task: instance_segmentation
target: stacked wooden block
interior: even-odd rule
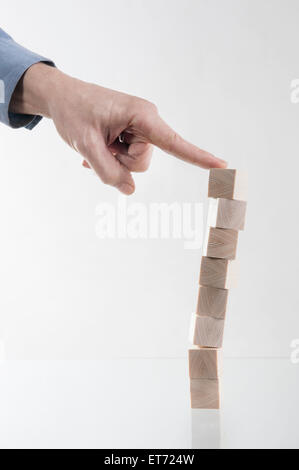
[[[228,169],[211,169],[210,174],[208,195],[210,199],[206,237],[200,271],[198,304],[191,331],[193,347],[189,349],[189,365],[191,400],[191,408],[219,409],[220,405],[220,360],[229,288],[233,286],[236,276],[235,262],[239,231],[244,229],[246,210],[246,186],[242,174],[236,170]]]

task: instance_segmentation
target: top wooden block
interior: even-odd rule
[[[247,186],[246,175],[242,172],[238,170],[232,169],[211,169],[210,171],[209,182],[208,197],[216,198],[233,199],[245,201],[247,200]]]

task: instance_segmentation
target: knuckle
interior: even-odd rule
[[[158,110],[157,106],[153,103],[147,100],[141,98],[137,98],[137,103],[136,103],[139,110],[144,111],[142,112],[147,113],[154,114],[158,112]]]
[[[138,172],[142,173],[147,171],[150,165],[149,161],[148,163],[146,163],[144,164],[139,167]]]
[[[154,113],[158,113],[158,108],[156,104],[151,102],[149,102],[149,106],[148,104],[150,110]]]
[[[156,105],[153,103],[149,101],[146,101],[146,106],[149,112],[153,113],[154,114],[158,113],[158,109]]]
[[[143,172],[147,171],[150,165],[153,151],[153,146],[149,144],[140,144],[138,145],[141,146],[141,150],[140,147],[139,147],[139,151],[142,150],[142,152],[136,154],[135,157],[133,154],[133,159],[130,164],[130,170],[136,172]],[[134,149],[137,151],[138,149]]]
[[[139,172],[143,172],[147,171],[150,165],[151,161],[151,155],[149,155],[135,162],[134,167],[132,170],[132,171]]]
[[[137,164],[134,170],[135,172],[139,172],[141,173],[147,171],[149,167],[150,163],[149,161],[145,161],[143,162],[139,162],[141,163]]]

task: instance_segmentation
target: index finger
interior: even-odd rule
[[[194,164],[206,169],[213,168],[226,168],[227,162],[218,158],[206,151],[201,149],[185,140],[180,136],[170,127],[166,123],[157,113],[156,115],[152,115],[147,124],[147,136],[150,142],[164,151],[187,162]]]

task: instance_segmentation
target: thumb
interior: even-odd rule
[[[119,160],[114,157],[105,143],[101,136],[96,136],[88,145],[86,150],[83,155],[90,165],[100,178],[104,184],[107,184],[115,187],[124,194],[129,195],[135,191],[135,184],[132,176],[130,172]]]

